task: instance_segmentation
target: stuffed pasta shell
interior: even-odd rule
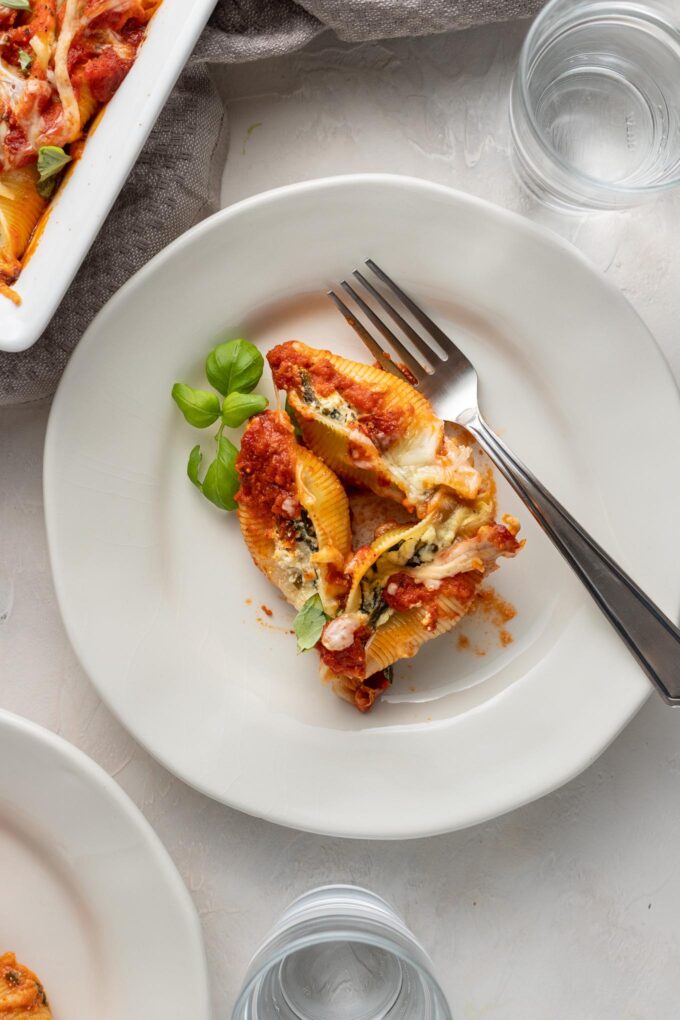
[[[52,1016],[43,987],[35,974],[17,961],[14,953],[6,952],[0,956],[0,1020],[51,1020]]]
[[[267,411],[252,418],[243,436],[236,466],[241,482],[236,498],[242,534],[256,565],[281,591],[288,602],[299,610],[312,595],[319,594],[326,615],[334,616],[347,589],[344,567],[351,548],[351,539],[348,503],[343,487],[333,472],[310,451],[297,443],[292,424],[287,414],[281,411]]]
[[[305,442],[323,461],[345,480],[368,488],[379,495],[394,498],[424,518],[436,491],[442,486],[466,500],[475,498],[481,486],[481,475],[472,465],[471,450],[446,434],[443,423],[434,413],[427,399],[406,381],[376,367],[347,360],[324,350],[317,350],[295,340],[276,347],[267,355],[277,389],[284,390],[299,422]]]
[[[0,280],[7,284],[14,282],[21,269],[21,259],[25,252],[35,226],[47,203],[37,190],[38,175],[35,165],[31,165],[6,171],[0,178]]]
[[[507,517],[502,524],[495,523],[493,493],[489,486],[476,500],[465,502],[440,491],[429,514],[419,521],[379,530],[373,542],[356,550],[347,567],[351,585],[343,612],[324,626],[319,645],[323,678],[332,682],[335,692],[365,712],[390,682],[390,668],[397,660],[414,656],[424,643],[451,629],[472,606],[480,584],[494,570],[500,557],[513,556],[519,549],[517,520]]]

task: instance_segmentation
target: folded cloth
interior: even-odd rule
[[[220,0],[209,23],[148,140],[137,163],[78,274],[42,337],[30,350],[16,354],[0,353],[0,403],[17,403],[51,396],[71,353],[93,316],[133,273],[181,233],[218,208],[220,180],[227,149],[227,134],[223,106],[210,79],[209,64],[243,62],[299,49],[321,32],[330,28],[343,40],[354,41],[442,32],[488,22],[529,16],[537,11],[545,0],[298,0]]]

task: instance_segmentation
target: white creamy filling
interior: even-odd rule
[[[354,641],[355,632],[361,625],[364,619],[363,614],[354,614],[341,615],[328,623],[324,629],[321,640],[324,647],[330,651],[341,651],[351,647]]]
[[[321,396],[317,393],[315,393],[319,411],[323,417],[343,423],[356,420],[357,416],[356,413],[349,403],[344,399],[340,393],[335,391],[327,396]]]
[[[308,591],[311,595],[317,590],[317,574],[311,558],[312,554],[306,543],[297,542],[293,549],[278,543],[273,554],[273,559],[278,569],[291,585],[298,588],[302,591]],[[298,582],[302,577],[302,584]]]

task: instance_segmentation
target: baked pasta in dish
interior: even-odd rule
[[[11,4],[0,4],[0,280],[5,294],[16,297],[7,286],[17,279],[31,236],[50,199],[60,171],[79,154],[79,144],[95,113],[109,101],[133,64],[150,19],[162,0],[12,0]]]
[[[301,442],[286,411],[267,411],[250,419],[236,463],[241,485],[236,497],[242,532],[256,564],[298,610],[305,611],[310,599],[320,598],[309,648],[315,645],[321,660],[321,675],[339,695],[366,712],[391,682],[391,666],[400,659],[413,657],[425,643],[451,629],[472,608],[479,587],[501,558],[514,556],[522,544],[517,540],[518,522],[509,516],[497,523],[493,478],[474,467],[471,449],[447,431],[421,393],[393,374],[291,341],[276,347],[267,355],[277,390],[284,390],[301,434]],[[362,531],[370,536],[356,548],[351,547],[350,510],[353,500],[362,503]],[[383,510],[371,521],[371,501]],[[337,476],[348,484],[349,498]],[[365,497],[366,490],[384,498]]]
[[[0,956],[0,1020],[51,1020],[52,1016],[43,987],[35,974],[17,961],[14,953],[6,952]]]

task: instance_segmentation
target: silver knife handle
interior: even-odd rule
[[[460,421],[474,436],[524,502],[534,517],[570,565],[667,703],[673,705],[680,705],[680,631],[611,558],[585,531],[526,467],[512,453],[477,413],[468,420]]]

